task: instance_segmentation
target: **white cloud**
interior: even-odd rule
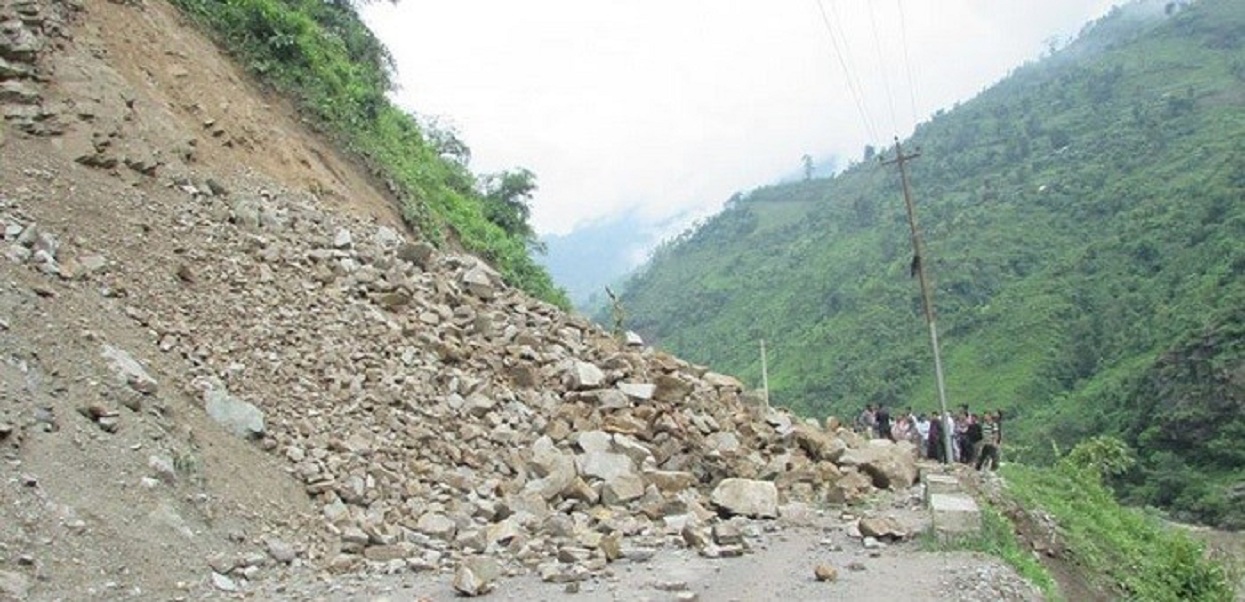
[[[365,18],[394,54],[399,70],[399,104],[422,114],[443,116],[456,125],[473,152],[473,169],[488,172],[522,165],[536,172],[540,188],[533,202],[533,223],[540,233],[565,233],[577,224],[634,209],[653,220],[716,209],[733,191],[750,189],[798,169],[801,155],[856,157],[865,143],[887,143],[893,135],[907,136],[913,125],[913,89],[919,118],[971,96],[1044,48],[1043,39],[1071,34],[1112,5],[1109,0],[821,0],[840,33],[874,131],[869,136],[823,25],[816,0],[773,2],[758,0],[601,1],[403,0],[397,4],[377,3],[365,9]],[[902,5],[913,84],[908,86],[898,14]]]

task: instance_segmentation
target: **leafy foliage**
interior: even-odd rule
[[[1086,440],[1076,445],[1068,455],[1061,460],[1071,469],[1097,476],[1101,482],[1107,478],[1125,473],[1135,465],[1136,459],[1132,451],[1125,442],[1111,436],[1098,436]]]
[[[1112,590],[1119,592],[1121,599],[1165,601],[1190,600],[1229,601],[1234,599],[1233,581],[1228,567],[1206,556],[1204,546],[1183,533],[1142,512],[1119,505],[1094,471],[1078,468],[1075,462],[1060,462],[1055,467],[1044,469],[1009,463],[1003,470],[1010,494],[1027,508],[1040,508],[1051,514],[1058,524],[1069,553],[1087,574],[1101,576]]]
[[[565,307],[570,306],[565,294],[532,258],[528,248],[533,240],[525,211],[500,224],[492,201],[475,189],[475,178],[466,167],[470,152],[453,133],[421,122],[393,105],[385,95],[392,88],[393,64],[389,53],[360,20],[352,3],[341,0],[173,0],[183,11],[211,29],[239,60],[266,82],[296,97],[311,120],[339,139],[343,146],[357,154],[400,200],[402,213],[407,222],[435,242],[445,242],[447,227],[459,243],[496,266],[508,282],[537,297]]]
[[[1121,8],[1088,27],[1077,41],[1039,62],[1023,66],[977,97],[920,125],[906,147],[923,150],[911,173],[933,286],[951,403],[1007,411],[1007,452],[1023,450],[1030,460],[1054,461],[1050,441],[1065,448],[1094,433],[1114,434],[1137,449],[1143,474],[1183,465],[1192,471],[1173,494],[1145,491],[1135,470],[1125,489],[1131,498],[1189,511],[1194,519],[1221,521],[1245,451],[1245,412],[1239,411],[1242,372],[1238,342],[1245,316],[1227,310],[1245,305],[1245,119],[1245,81],[1239,49],[1245,40],[1245,4],[1228,0],[1202,0],[1166,14]],[[918,286],[909,276],[912,255],[897,173],[863,162],[834,178],[767,187],[731,199],[721,213],[662,246],[622,291],[631,329],[685,357],[760,383],[759,338],[767,341],[771,395],[777,401],[809,415],[853,415],[867,402],[932,409],[938,399]],[[1195,350],[1178,344],[1194,333],[1217,328],[1222,342],[1188,362],[1177,359]]]

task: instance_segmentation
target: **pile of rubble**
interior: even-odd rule
[[[470,256],[442,253],[395,230],[319,210],[314,199],[287,193],[228,193],[218,184],[177,177],[185,203],[167,209],[167,226],[155,215],[149,236],[176,240],[175,253],[138,262],[109,260],[97,252],[68,252],[55,236],[14,211],[4,216],[5,255],[67,286],[89,286],[126,303],[126,314],[149,330],[159,349],[183,358],[187,375],[178,383],[226,428],[287,459],[290,473],[320,505],[326,538],[299,547],[299,560],[341,571],[370,567],[425,570],[455,567],[474,555],[499,559],[510,570],[534,569],[551,582],[582,579],[621,557],[643,556],[664,545],[691,546],[712,557],[742,554],[748,548],[731,517],[777,518],[790,503],[852,503],[878,487],[902,489],[916,481],[915,451],[904,444],[863,440],[830,420],[823,426],[765,406],[737,380],[650,348],[620,343],[593,324],[512,290],[483,262]],[[118,416],[105,407],[97,410],[111,422]]]

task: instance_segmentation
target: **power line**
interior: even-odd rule
[[[899,13],[900,32],[905,70],[908,82],[908,88],[911,104],[912,118],[915,125],[918,121],[916,94],[916,89],[911,68],[906,31],[906,22],[902,0],[896,0]]]
[[[852,71],[849,67],[844,57],[844,53],[840,47],[833,26],[821,0],[814,0],[819,10],[824,25],[834,50],[835,57],[843,70],[849,91],[859,112],[867,134],[870,140],[877,140],[876,131],[872,124],[865,107],[862,96],[859,90]],[[846,38],[843,43],[846,44]]]
[[[875,48],[878,60],[878,66],[882,76],[883,84],[888,104],[890,120],[893,134],[898,134],[898,124],[896,116],[895,105],[891,89],[889,71],[886,67],[886,63],[878,30],[873,2],[866,2],[870,21]]]
[[[844,20],[839,13],[836,0],[829,0],[829,5],[831,18],[830,23],[837,32],[838,39],[842,41],[842,50],[849,72],[849,77],[854,81],[857,92],[861,99],[861,104],[868,110],[869,105],[868,100],[865,96],[866,88],[862,83],[860,72],[857,68],[859,64],[853,57],[851,45],[847,34],[843,27]],[[877,139],[879,134],[878,121],[869,113],[869,124],[871,129],[872,139]]]

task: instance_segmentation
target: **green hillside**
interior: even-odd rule
[[[1085,29],[1079,39],[1049,58],[1023,67],[983,93],[919,126],[905,149],[921,148],[911,173],[935,294],[951,404],[1008,410],[1011,456],[1041,461],[1090,433],[1117,433],[1138,450],[1142,463],[1118,485],[1135,502],[1161,504],[1209,522],[1242,525],[1245,490],[1245,356],[1242,349],[1245,299],[1245,2],[1204,0],[1167,10],[1118,9]],[[661,247],[622,291],[630,329],[681,355],[760,383],[759,339],[770,348],[770,384],[774,401],[814,416],[853,413],[868,402],[933,410],[936,402],[932,363],[917,284],[910,276],[911,251],[897,172],[870,159],[831,179],[762,188],[733,198],[719,215]],[[1178,468],[1189,478],[1169,480],[1174,492],[1148,484],[1148,477]]]

